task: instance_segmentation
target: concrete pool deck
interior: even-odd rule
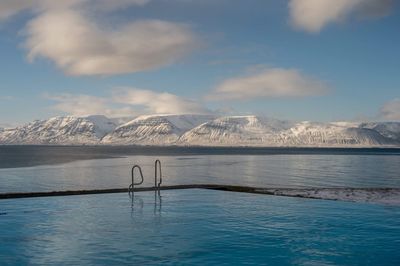
[[[400,205],[400,188],[314,188],[265,188],[259,187],[211,184],[191,184],[189,185],[173,185],[160,187],[160,191],[165,190],[198,189],[204,189],[224,191],[248,193],[269,195],[291,197],[314,199],[332,200],[336,200],[358,202],[366,202],[393,205]],[[95,194],[122,193],[128,193],[128,188],[115,188],[113,189],[76,190],[70,191],[31,192],[9,193],[4,193],[0,194],[0,199],[9,199],[58,196],[88,195]],[[133,192],[155,191],[155,187],[136,187]]]

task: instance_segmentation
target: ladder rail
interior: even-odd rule
[[[140,166],[138,165],[134,165],[131,170],[131,183],[128,189],[128,191],[129,195],[133,195],[134,191],[134,187],[138,185],[140,185],[144,182],[144,178],[142,170]],[[136,167],[139,171],[140,177],[140,181],[135,183],[135,176],[134,174]]]
[[[155,190],[160,189],[162,182],[162,174],[161,165],[161,161],[157,159],[155,162],[155,169],[154,184]],[[157,179],[159,176],[159,181],[157,184]]]
[[[141,185],[144,181],[144,178],[142,170],[140,166],[136,164],[131,169],[131,183],[128,188],[128,192],[130,196],[132,195],[133,197],[135,186]],[[156,191],[160,191],[161,185],[163,180],[162,179],[162,168],[161,161],[157,159],[156,161],[155,159],[154,182],[154,190]],[[140,176],[140,180],[136,182],[135,181],[135,169],[139,169],[138,170]]]

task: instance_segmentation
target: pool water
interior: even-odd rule
[[[161,199],[152,192],[137,192],[133,204],[126,193],[4,200],[0,200],[0,265],[123,265],[165,264],[174,265],[238,265],[242,264],[283,265],[400,265],[400,207],[295,198],[196,189],[161,191]]]

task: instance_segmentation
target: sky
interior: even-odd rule
[[[97,114],[113,117],[133,117],[144,114],[173,114],[207,113],[222,115],[261,115],[281,119],[319,121],[400,121],[400,5],[393,0],[133,0],[108,1],[104,0],[0,0],[0,126],[19,125],[33,120],[65,115],[83,116]]]

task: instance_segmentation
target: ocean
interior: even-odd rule
[[[0,146],[0,193],[13,192],[24,192],[116,188],[128,187],[130,183],[130,169],[135,163],[142,167],[145,180],[143,186],[152,186],[154,181],[154,160],[160,159],[163,167],[164,185],[188,184],[224,184],[249,186],[290,188],[319,187],[345,187],[376,188],[385,187],[400,188],[400,149],[353,149],[339,148],[335,149],[317,148],[217,148],[195,147],[154,147],[120,146]]]

